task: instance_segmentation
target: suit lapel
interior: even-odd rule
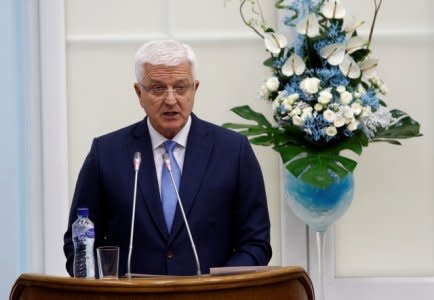
[[[130,147],[130,151],[134,152],[139,151],[142,153],[142,162],[138,179],[138,188],[140,189],[142,197],[137,199],[137,201],[144,201],[150,215],[159,231],[166,240],[168,239],[168,233],[166,227],[160,198],[153,154],[152,144],[150,138],[146,118],[134,130],[133,134],[134,136],[134,140]],[[136,216],[141,214],[136,211]]]
[[[192,114],[192,123],[188,137],[180,186],[180,195],[187,219],[195,201],[199,201],[195,197],[205,176],[208,161],[213,145],[212,139],[203,121],[199,120],[196,116]],[[184,225],[180,209],[178,207],[176,212],[174,221],[172,226],[172,230],[169,239],[169,243],[173,240],[176,235]]]

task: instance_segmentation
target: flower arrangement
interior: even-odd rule
[[[385,142],[396,145],[400,145],[399,139],[421,136],[420,125],[404,112],[396,109],[388,109],[384,100],[387,88],[376,72],[378,60],[371,56],[371,41],[376,20],[382,1],[374,0],[375,10],[367,41],[359,36],[357,30],[363,22],[355,20],[350,21],[344,20],[346,10],[340,0],[293,0],[288,6],[281,0],[275,2],[275,8],[287,10],[289,14],[283,22],[296,34],[290,46],[284,35],[277,32],[266,24],[259,2],[255,0],[242,0],[240,6],[241,17],[245,24],[264,40],[266,51],[271,55],[263,64],[271,69],[272,74],[260,88],[260,97],[271,102],[275,122],[274,126],[260,113],[254,111],[248,105],[230,109],[242,118],[256,122],[256,124],[247,124],[225,123],[224,127],[234,129],[249,137],[252,144],[271,146],[279,153],[287,170],[304,182],[324,189],[356,168],[357,162],[343,153],[344,149],[361,155],[363,147],[373,142]],[[244,14],[248,3],[251,8],[250,19]]]

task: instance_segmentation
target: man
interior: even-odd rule
[[[136,53],[136,81],[134,88],[147,117],[135,124],[95,139],[79,175],[71,208],[68,227],[64,237],[64,251],[67,259],[66,268],[72,276],[73,248],[70,225],[75,221],[77,207],[89,207],[89,218],[95,223],[95,247],[106,245],[116,245],[120,247],[120,274],[126,274],[132,212],[134,178],[133,157],[135,152],[141,152],[142,161],[139,173],[134,232],[134,244],[131,261],[131,273],[186,275],[196,274],[196,264],[180,209],[173,197],[173,183],[167,183],[167,170],[163,165],[162,155],[168,152],[173,170],[180,172],[179,192],[197,249],[202,271],[206,274],[210,267],[253,265],[266,265],[271,257],[269,238],[270,225],[263,179],[259,165],[247,139],[236,133],[201,120],[192,113],[195,95],[200,83],[195,76],[195,55],[189,46],[170,40],[147,42]],[[174,150],[165,149],[167,140],[171,140]]]

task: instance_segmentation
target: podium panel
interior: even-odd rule
[[[190,300],[194,299],[213,300],[257,300],[261,299],[274,300],[314,300],[314,294],[312,284],[306,272],[301,267],[283,267],[259,272],[231,275],[213,275],[172,277],[168,276],[113,280],[98,280],[80,279],[34,274],[22,274],[16,281],[11,291],[10,300],[34,300],[39,299],[50,300],[69,299],[86,300],[103,299],[118,300],[149,299]]]

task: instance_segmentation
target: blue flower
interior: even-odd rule
[[[336,23],[331,23],[329,28],[327,32],[327,36],[331,43],[340,43],[344,42],[346,38],[344,32],[342,32],[342,29],[340,25]]]
[[[296,18],[290,17],[286,17],[284,21],[285,25],[293,27],[295,27],[296,24],[310,13],[318,9],[319,4],[323,1],[321,0],[295,0],[291,3],[290,7],[296,12],[297,16]]]
[[[313,46],[315,50],[318,54],[318,55],[320,54],[320,50],[324,47],[329,45],[333,43],[334,42],[326,39],[321,39],[323,40],[318,40],[320,41],[315,42]]]
[[[373,108],[374,111],[376,111],[379,107],[380,102],[377,96],[376,95],[375,90],[371,88],[369,88],[366,92],[366,93],[361,96],[362,103],[369,106]]]
[[[325,86],[331,86],[336,87],[341,85],[344,86],[348,86],[349,82],[349,79],[345,77],[337,66],[332,66],[323,68],[317,69],[315,69],[315,73],[318,78],[322,81],[322,85]]]
[[[321,138],[327,138],[324,132],[324,128],[330,125],[330,123],[324,119],[322,115],[319,115],[315,117],[309,117],[305,119],[305,132],[307,132],[310,137],[316,142],[321,140]]]
[[[273,68],[278,69],[280,69],[284,63],[285,63],[286,59],[285,57],[281,57],[276,59],[273,61]]]
[[[294,52],[301,57],[304,57],[305,55],[305,48],[306,36],[304,35],[299,34],[296,38],[293,43]]]
[[[299,93],[299,96],[302,92],[303,93],[299,86],[300,84],[300,80],[298,76],[292,76],[289,80],[285,87],[286,88],[284,88],[288,95],[290,95],[294,93]]]

